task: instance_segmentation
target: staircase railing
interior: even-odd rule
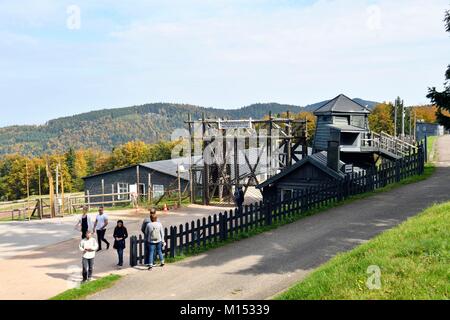
[[[405,141],[400,138],[395,137],[385,132],[381,132],[380,134],[374,132],[370,132],[362,141],[362,146],[366,147],[370,147],[396,155],[402,157],[417,151],[417,147],[412,144]]]

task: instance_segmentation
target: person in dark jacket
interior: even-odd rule
[[[243,205],[244,201],[244,193],[242,189],[242,187],[238,187],[235,192],[234,195],[235,203],[240,213],[242,212]]]
[[[124,225],[122,220],[119,220],[116,227],[115,227],[113,236],[115,240],[113,248],[117,250],[119,260],[117,265],[121,267],[123,266],[123,253],[126,246],[126,241],[124,241],[128,238],[128,234],[127,230]]]

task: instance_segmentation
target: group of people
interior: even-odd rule
[[[108,216],[104,211],[104,207],[99,207],[97,216],[93,222],[88,214],[89,208],[85,205],[82,215],[79,219],[75,227],[81,232],[81,241],[78,247],[82,253],[82,270],[83,282],[90,281],[92,277],[95,256],[97,252],[102,250],[102,243],[106,243],[106,250],[110,249],[110,244],[105,236],[109,221]],[[144,234],[145,244],[145,263],[150,271],[155,266],[154,261],[155,252],[160,260],[160,265],[164,267],[164,258],[162,250],[165,245],[164,238],[164,229],[161,223],[158,221],[155,209],[151,209],[149,218],[144,219],[141,230]],[[113,248],[117,250],[118,258],[117,267],[123,267],[123,256],[126,245],[126,240],[128,237],[128,232],[122,220],[118,220],[113,232],[114,243]],[[97,240],[93,235],[94,230],[96,234]]]
[[[89,208],[84,206],[82,215],[75,226],[81,233],[81,241],[78,247],[82,253],[82,268],[83,282],[90,281],[92,277],[95,253],[102,250],[102,243],[106,243],[106,250],[110,249],[110,244],[105,237],[106,232],[109,221],[108,216],[104,211],[104,206],[99,207],[97,215],[93,223],[88,214]],[[155,265],[155,256],[159,257],[161,268],[165,264],[164,260],[163,249],[166,245],[163,225],[158,220],[155,208],[151,209],[149,217],[144,220],[141,227],[141,231],[144,235],[145,242],[144,253],[145,258],[144,262],[150,271]],[[118,220],[115,228],[113,234],[114,241],[113,248],[117,250],[118,258],[118,262],[117,266],[122,267],[124,250],[126,247],[126,240],[128,237],[128,232],[122,220]],[[234,193],[234,200],[239,211],[242,212],[244,200],[244,192],[240,186]],[[98,239],[93,238],[94,230]]]

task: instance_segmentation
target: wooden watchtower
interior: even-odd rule
[[[333,135],[338,137],[340,154],[340,158],[343,162],[364,168],[373,166],[379,158],[389,161],[398,159],[416,150],[417,147],[387,133],[375,133],[370,131],[369,123],[368,119],[371,112],[369,108],[360,104],[346,96],[342,94],[325,103],[314,112],[317,117],[317,122],[316,131],[313,148],[314,153],[328,150],[328,143]]]

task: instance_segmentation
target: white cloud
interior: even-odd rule
[[[32,32],[30,36],[20,28],[6,29],[7,37],[0,41],[0,47],[8,44],[8,50],[1,52],[6,73],[15,79],[40,77],[39,99],[34,98],[32,102],[58,105],[62,103],[51,93],[52,89],[58,91],[74,105],[84,106],[86,111],[94,106],[117,106],[154,101],[172,101],[214,106],[232,107],[260,101],[275,101],[287,103],[306,104],[331,97],[341,92],[369,99],[385,100],[400,95],[411,103],[426,102],[426,87],[443,82],[443,70],[449,62],[450,43],[442,22],[444,10],[448,8],[448,0],[395,0],[365,1],[355,0],[320,0],[308,6],[293,5],[291,1],[257,0],[237,0],[113,1],[94,1],[79,0],[72,3],[80,6],[82,13],[82,29],[55,39],[46,33]],[[9,16],[7,25],[17,18],[15,11],[24,25],[29,20],[35,25],[65,27],[67,1],[55,2],[43,0],[44,6],[25,13],[15,7],[0,7],[0,19]],[[21,99],[25,103],[27,97],[15,96],[9,100]],[[8,91],[7,78],[0,87]],[[36,5],[37,1],[27,0],[30,5]],[[32,84],[21,81],[24,86]]]

